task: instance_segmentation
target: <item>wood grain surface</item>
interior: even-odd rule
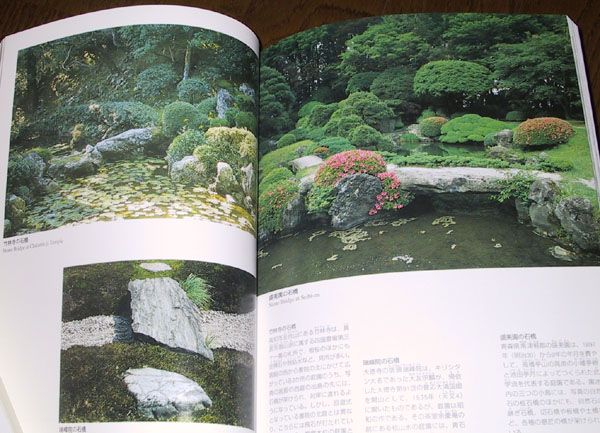
[[[55,20],[83,13],[121,6],[148,4],[178,4],[204,8],[223,13],[243,22],[255,32],[265,47],[291,34],[312,27],[341,20],[396,13],[431,12],[482,12],[538,14],[547,13],[568,15],[578,24],[582,38],[589,82],[596,115],[596,127],[598,131],[598,118],[600,111],[600,0],[389,0],[195,0],[179,1],[77,0],[3,0],[0,15],[0,37]]]

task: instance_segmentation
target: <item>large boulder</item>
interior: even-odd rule
[[[556,216],[560,221],[561,226],[578,247],[585,251],[600,251],[600,225],[594,217],[594,212],[593,207],[590,201],[581,197],[570,197],[561,200],[556,206],[554,212]]]
[[[216,193],[224,197],[230,195],[239,204],[243,204],[245,195],[242,187],[236,178],[232,168],[227,162],[217,162],[217,174],[214,188]]]
[[[170,175],[172,180],[175,182],[191,185],[207,184],[208,177],[205,164],[196,157],[197,156],[187,156],[180,160],[174,163],[171,167]]]
[[[26,217],[27,211],[27,207],[26,202],[22,198],[13,194],[9,196],[9,197],[6,203],[5,210],[5,218],[10,221],[9,227],[11,231],[19,229],[23,224]],[[5,233],[6,231],[6,221],[5,219]]]
[[[382,192],[382,186],[380,180],[376,177],[365,174],[354,174],[343,178],[338,184],[336,188],[336,196],[330,208],[329,213],[332,217],[331,222],[332,226],[337,229],[347,229],[364,222],[369,218],[369,212],[372,208],[376,200],[376,196]]]
[[[513,134],[512,130],[508,129],[504,129],[494,134],[491,141],[491,146],[511,147],[513,140]]]
[[[30,175],[35,181],[40,179],[44,174],[46,168],[46,164],[40,155],[34,152],[30,152],[22,159],[27,162],[27,165],[31,171]]]
[[[540,204],[536,203],[532,203],[529,208],[529,216],[531,223],[536,229],[537,231],[551,236],[555,236],[560,228],[560,223],[554,213],[554,207],[549,203],[544,203]]]
[[[323,159],[315,155],[307,155],[293,160],[289,163],[291,167],[294,172],[298,172],[304,169],[312,167],[319,166],[323,164]]]
[[[225,115],[231,106],[233,102],[233,98],[229,91],[225,89],[220,89],[217,93],[216,100],[216,109],[218,118],[225,118]]]
[[[305,223],[307,214],[304,199],[299,193],[293,199],[289,201],[282,213],[282,231],[285,233],[294,231]]]
[[[145,147],[152,143],[153,137],[152,128],[140,128],[128,130],[122,133],[99,142],[94,147],[102,156],[107,161],[115,161],[123,159],[128,159],[134,156],[143,154]]]
[[[140,336],[165,345],[172,348],[198,354],[212,360],[213,356],[212,352],[205,344],[205,336],[202,329],[200,311],[190,300],[184,291],[176,281],[168,277],[137,280],[129,282],[128,289],[131,295],[132,327],[134,333]]]
[[[533,202],[540,204],[553,202],[557,196],[559,192],[559,188],[556,182],[550,179],[538,178],[531,185],[528,197]]]
[[[124,380],[129,391],[135,396],[140,414],[150,420],[164,420],[176,418],[183,421],[190,420],[192,413],[212,406],[212,402],[201,386],[192,380],[180,374],[168,371],[146,367],[137,369],[131,368],[125,372]]]
[[[78,152],[67,156],[54,158],[49,161],[48,174],[53,178],[76,178],[88,176],[94,174],[97,170],[100,164],[97,156],[90,153],[84,153]]]

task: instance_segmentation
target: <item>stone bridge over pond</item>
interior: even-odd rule
[[[507,179],[518,173],[526,172],[539,179],[545,179],[557,182],[561,181],[561,175],[556,173],[549,173],[531,170],[485,168],[473,167],[447,167],[437,168],[415,167],[399,167],[393,164],[389,164],[386,171],[395,173],[400,181],[403,189],[419,194],[446,193],[495,193],[501,190],[499,181]]]

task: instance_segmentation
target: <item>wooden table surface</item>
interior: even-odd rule
[[[51,21],[83,13],[114,7],[144,4],[178,4],[205,8],[226,14],[246,24],[255,32],[265,47],[288,35],[315,26],[340,20],[395,13],[430,12],[481,12],[538,14],[551,13],[568,15],[578,24],[581,33],[593,103],[595,108],[597,130],[600,111],[600,0],[374,0],[187,0],[171,1],[157,0],[151,1],[105,0],[5,0],[0,9],[0,37]]]

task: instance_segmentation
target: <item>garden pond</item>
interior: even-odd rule
[[[144,158],[131,161],[122,161],[103,164],[97,173],[83,178],[58,180],[58,189],[35,201],[30,208],[24,226],[17,234],[21,234],[57,228],[67,224],[142,218],[181,218],[192,217],[231,225],[251,233],[255,231],[253,218],[247,211],[233,203],[228,202],[225,198],[202,187],[192,187],[175,183],[168,177],[166,160],[157,158]]]
[[[519,223],[515,214],[499,207],[497,212],[491,211],[476,213],[438,211],[426,206],[412,204],[389,219],[374,220],[348,230],[342,231],[321,227],[311,228],[267,243],[259,250],[258,269],[260,277],[259,294],[296,284],[341,277],[380,273],[425,270],[549,266],[573,266],[600,265],[600,257],[575,255],[568,261],[555,258],[550,251],[558,243],[534,233],[532,227]]]

